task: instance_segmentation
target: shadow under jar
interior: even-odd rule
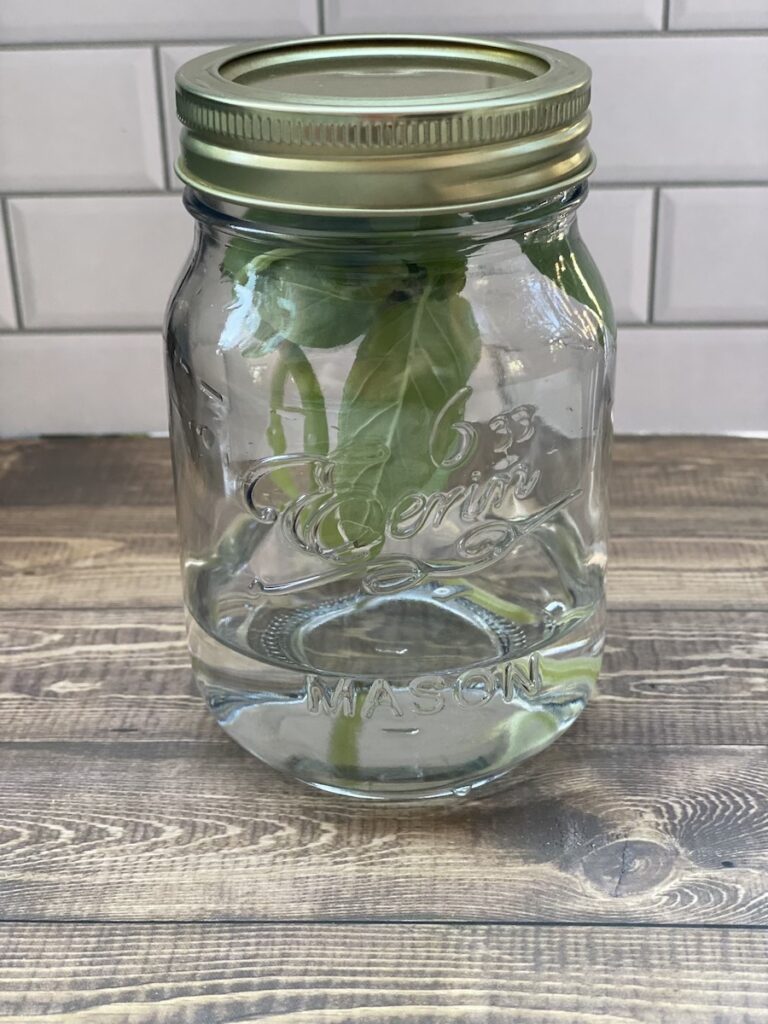
[[[584,709],[596,679],[603,645],[606,494],[615,329],[603,283],[578,233],[576,218],[594,162],[588,145],[589,69],[570,55],[529,44],[393,36],[334,38],[232,48],[192,60],[177,75],[178,112],[184,127],[178,172],[186,184],[185,204],[198,222],[195,247],[169,307],[166,333],[171,432],[190,649],[196,680],[221,727],[259,759],[321,789],[361,797],[396,800],[469,794],[551,743]]]

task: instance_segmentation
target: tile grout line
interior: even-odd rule
[[[317,5],[318,27],[318,33],[321,35],[326,35],[326,23],[325,0],[316,0]]]
[[[7,254],[12,296],[17,325],[15,329],[11,329],[11,333],[20,333],[25,330],[21,292],[20,273],[17,261],[7,197],[0,197],[0,218],[2,222],[4,241]]]
[[[675,180],[653,180],[649,179],[639,180],[605,181],[590,182],[590,191],[635,190],[658,188],[671,189],[692,189],[763,188],[768,187],[768,178],[762,179],[726,180],[727,179],[697,180],[685,179]]]
[[[164,188],[153,187],[144,189],[138,188],[129,188],[121,189],[117,188],[81,190],[59,190],[55,189],[23,192],[8,190],[4,193],[5,198],[13,200],[78,199],[147,198],[168,196],[169,192]]]
[[[144,334],[150,336],[155,336],[162,333],[162,323],[157,325],[129,326],[120,325],[114,326],[74,326],[68,327],[46,326],[27,326],[15,329],[0,329],[0,336],[34,336],[38,335],[63,336],[127,335],[132,334]]]
[[[656,300],[656,282],[658,266],[658,245],[660,210],[660,201],[661,187],[655,187],[653,191],[652,206],[650,247],[649,260],[649,274],[646,319],[647,326],[659,326],[654,319]]]
[[[160,152],[162,163],[162,173],[165,192],[170,192],[171,184],[169,167],[170,157],[167,139],[167,121],[165,107],[160,48],[157,44],[152,46],[152,59],[155,82],[155,94],[158,110],[158,128],[160,135]]]
[[[626,191],[660,188],[667,190],[682,189],[713,189],[768,188],[768,176],[764,179],[753,179],[735,180],[731,179],[695,180],[686,179],[669,181],[651,180],[598,181],[590,183],[591,192],[627,190]],[[174,191],[171,184],[170,190],[164,188],[126,189],[109,188],[105,189],[74,189],[64,190],[58,189],[19,191],[10,189],[3,193],[5,198],[13,200],[103,198],[107,199],[129,197],[143,198],[154,197],[181,196],[181,191]]]
[[[670,31],[670,22],[671,0],[664,0],[662,19],[662,31],[666,33]]]
[[[677,321],[661,320],[618,321],[617,326],[623,330],[646,329],[652,328],[672,331],[681,330],[763,330],[768,328],[768,321],[759,320],[755,321],[714,320],[698,321],[685,320]],[[649,297],[655,299],[655,295]]]
[[[632,30],[602,30],[596,28],[589,30],[554,31],[531,30],[514,33],[515,38],[535,39],[540,38],[559,38],[568,39],[591,38],[633,39],[638,38],[713,38],[724,37],[765,38],[768,34],[768,29],[760,28],[707,28],[683,30],[644,29]],[[230,37],[193,38],[74,40],[61,40],[54,42],[28,42],[0,43],[0,52],[26,51],[60,49],[129,49],[159,47],[163,48],[197,46],[223,47],[238,41],[246,41],[251,36]],[[513,38],[513,32],[499,31],[480,33],[484,38]],[[289,37],[284,34],[260,36],[266,40],[281,40]]]
[[[162,331],[162,323],[152,325],[124,325],[26,326],[19,328],[0,328],[0,336],[53,335],[111,335],[139,334],[154,335]],[[768,329],[768,320],[744,321],[725,320],[693,321],[688,320],[674,321],[638,321],[619,321],[617,325],[622,331],[633,330],[662,329],[670,331],[715,330],[751,331]]]

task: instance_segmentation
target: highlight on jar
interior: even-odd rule
[[[411,36],[353,36],[231,47],[190,60],[176,74],[184,202],[197,223],[195,244],[168,308],[166,338],[171,433],[187,624],[193,672],[208,707],[226,732],[264,762],[322,790],[377,800],[466,797],[512,772],[517,764],[551,744],[584,711],[599,673],[605,626],[606,506],[615,346],[615,322],[602,279],[579,235],[577,218],[595,162],[588,142],[590,71],[569,54],[527,43]]]

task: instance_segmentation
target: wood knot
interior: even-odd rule
[[[676,852],[654,841],[634,839],[627,839],[612,842],[589,853],[582,859],[581,866],[588,881],[594,886],[610,896],[619,898],[649,891],[665,880],[673,870],[677,857]]]

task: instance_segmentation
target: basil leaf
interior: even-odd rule
[[[463,416],[463,401],[456,401],[457,394],[466,385],[480,355],[480,336],[468,301],[455,293],[443,299],[440,286],[428,282],[418,297],[383,307],[360,345],[344,386],[338,428],[335,478],[338,491],[354,491],[366,497],[363,521],[344,521],[341,526],[350,541],[368,539],[372,528],[382,536],[386,516],[404,496],[427,486],[456,441],[451,427]],[[381,448],[382,456],[376,462],[355,460],[354,451],[362,446]]]
[[[372,317],[376,296],[367,281],[360,283],[343,273],[300,259],[291,258],[277,260],[263,273],[260,283],[261,301],[260,308],[261,316],[273,329],[275,333],[303,347],[316,348],[332,348],[348,343],[365,332]]]
[[[242,283],[244,279],[243,270],[256,259],[268,252],[265,248],[249,238],[235,235],[228,243],[220,268],[223,275]]]
[[[353,267],[319,262],[316,256],[296,250],[278,249],[265,252],[246,262],[242,262],[243,255],[254,250],[251,242],[248,249],[235,241],[229,245],[221,270],[232,277],[234,298],[220,343],[220,349],[239,348],[248,356],[259,356],[270,352],[284,339],[306,348],[334,348],[348,343],[365,333],[374,315],[375,307],[408,276],[404,263],[391,263],[380,266]]]
[[[325,511],[320,539],[344,561],[374,557],[383,544],[386,516],[403,497],[416,491],[439,489],[451,470],[445,459],[457,442],[453,427],[463,414],[466,384],[481,354],[479,333],[469,303],[459,294],[465,285],[466,259],[450,246],[433,247],[426,259],[415,253],[382,252],[374,258],[350,251],[341,263],[331,252],[276,249],[255,253],[253,242],[232,241],[221,270],[231,276],[235,298],[219,343],[220,350],[238,348],[244,356],[262,356],[277,349],[278,357],[272,383],[269,443],[276,454],[284,452],[286,442],[280,414],[286,377],[295,378],[305,415],[305,448],[327,452],[328,437],[322,392],[302,349],[338,347],[363,335],[343,389],[334,458],[337,501]],[[288,475],[282,483],[287,494],[295,492],[295,485]]]
[[[555,283],[561,291],[593,311],[613,336],[617,332],[612,304],[601,276],[579,232],[577,225],[573,224],[568,232],[557,238],[542,235],[542,231],[534,231],[521,241],[521,249],[537,270]]]
[[[285,255],[292,253],[291,249],[278,249],[263,251],[254,256],[258,249],[249,239],[235,238],[229,244],[221,267],[222,273],[232,278],[234,295],[225,324],[219,339],[218,348],[220,352],[239,348],[244,354],[257,356],[264,355],[275,349],[282,339],[264,316],[264,276],[271,264],[283,259]]]

